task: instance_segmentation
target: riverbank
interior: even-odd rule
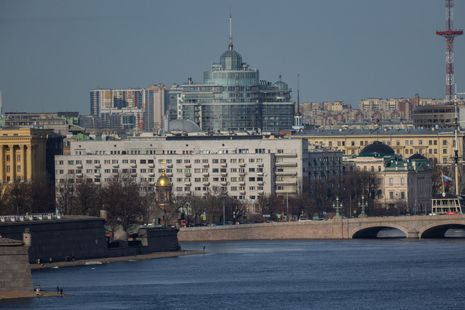
[[[70,267],[75,266],[93,265],[97,265],[107,263],[118,262],[133,261],[153,259],[164,258],[177,257],[181,256],[190,255],[205,254],[200,251],[174,251],[172,252],[157,252],[146,254],[130,256],[99,258],[80,260],[70,261],[56,262],[41,264],[31,264],[31,270],[36,270],[54,268]]]
[[[30,298],[52,297],[54,297],[73,296],[70,294],[65,294],[61,295],[54,292],[47,291],[41,290],[39,295],[35,295],[37,294],[33,291],[29,292],[19,291],[4,292],[0,292],[0,301],[9,300],[21,299]]]

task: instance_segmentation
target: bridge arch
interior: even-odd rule
[[[445,223],[443,222],[439,224],[431,224],[424,227],[419,230],[419,236],[421,239],[434,238],[445,238],[445,233],[450,229],[465,229],[465,222],[464,224],[462,219],[462,221],[457,221],[451,220]]]
[[[352,229],[350,237],[353,239],[373,239],[377,238],[377,235],[381,230],[386,229],[395,229],[400,231],[404,234],[406,238],[409,237],[408,230],[407,228],[401,226],[389,224],[386,223],[386,224],[379,225],[381,224],[370,224],[362,226],[357,227],[353,229]]]

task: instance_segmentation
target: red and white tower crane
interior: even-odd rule
[[[436,31],[436,34],[442,36],[446,39],[446,101],[449,103],[453,103],[455,99],[455,95],[454,68],[454,39],[455,37],[463,34],[463,30],[454,30],[453,25],[453,0],[445,0],[446,14],[446,31]]]

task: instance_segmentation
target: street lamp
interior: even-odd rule
[[[359,217],[365,217],[367,216],[365,212],[366,206],[367,208],[367,204],[368,203],[364,202],[364,197],[362,194],[361,198],[361,202],[358,203],[358,204],[361,209],[361,215],[360,213]]]
[[[333,203],[333,208],[336,209],[336,213],[335,218],[341,218],[340,212],[339,212],[343,205],[342,202],[339,202],[339,197],[336,197],[336,201],[337,202]]]

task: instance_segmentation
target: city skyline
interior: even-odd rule
[[[185,83],[190,76],[196,82],[203,80],[201,75],[227,46],[229,27],[228,20],[230,8],[233,16],[234,47],[254,67],[259,69],[264,80],[277,81],[280,73],[294,91],[292,100],[296,99],[296,75],[300,73],[301,102],[307,101],[340,100],[357,107],[359,100],[370,97],[413,97],[416,92],[425,97],[444,98],[444,42],[434,32],[444,28],[444,1],[427,0],[378,2],[363,1],[327,3],[323,1],[284,3],[275,1],[247,3],[243,1],[190,3],[185,1],[170,3],[107,1],[79,1],[65,2],[48,0],[38,3],[31,1],[8,1],[0,3],[0,38],[2,45],[0,52],[0,87],[5,111],[23,111],[38,112],[62,110],[88,113],[89,90],[96,88],[138,88],[160,83],[169,86],[173,83]],[[458,38],[455,43],[455,77],[458,92],[465,91],[465,47],[465,38]],[[455,1],[455,28],[464,29],[464,3]]]

